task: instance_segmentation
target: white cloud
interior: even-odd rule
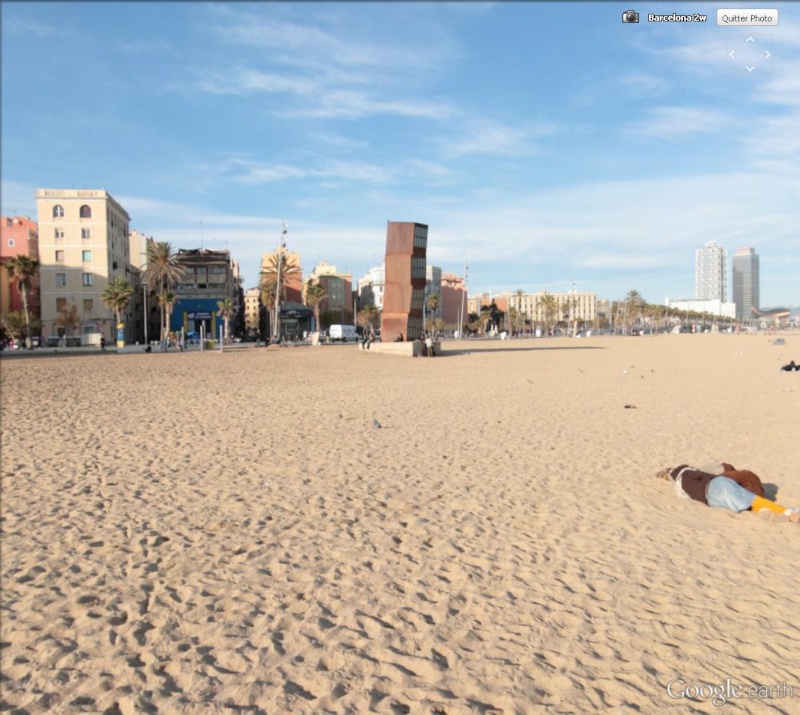
[[[645,137],[680,141],[689,135],[718,132],[730,124],[730,120],[727,115],[720,111],[695,107],[659,107],[651,110],[648,117],[631,125],[625,130],[625,134],[634,134]]]
[[[490,156],[520,156],[540,153],[539,140],[557,132],[556,124],[547,122],[537,125],[508,126],[494,121],[463,116],[455,124],[456,136],[440,140],[441,149],[452,157],[483,155]]]
[[[13,17],[4,17],[2,22],[4,31],[14,34],[21,35],[34,35],[39,38],[44,38],[59,34],[59,30],[54,26],[34,20],[17,16]]]

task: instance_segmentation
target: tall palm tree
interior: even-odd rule
[[[164,299],[165,293],[173,288],[183,275],[184,269],[178,262],[178,254],[169,242],[156,242],[148,239],[147,248],[147,263],[144,269],[144,278],[150,288],[158,290],[158,300],[161,307],[161,341],[165,339],[169,324],[167,317],[167,303]],[[176,299],[171,300],[173,307]]]
[[[233,301],[230,297],[227,297],[222,300],[217,302],[219,313],[223,318],[224,322],[224,337],[229,339],[229,322],[236,312],[236,307]]]
[[[625,322],[627,326],[629,318],[633,325],[640,316],[645,303],[641,294],[637,290],[633,289],[627,293],[625,300],[626,304]]]
[[[26,334],[29,339],[31,336],[31,326],[30,313],[28,303],[28,292],[31,287],[33,277],[37,274],[39,266],[39,262],[24,255],[19,255],[8,260],[6,264],[9,274],[10,279],[17,282],[18,287],[22,300],[26,326]]]
[[[516,318],[515,329],[518,335],[520,331],[520,320],[525,313],[521,310],[522,306],[522,299],[525,294],[525,290],[520,288],[515,290],[515,295],[517,299],[516,312]]]
[[[554,295],[553,295],[545,291],[537,303],[537,309],[541,310],[544,316],[546,333],[550,331],[552,322],[557,315],[559,308],[557,300]]]
[[[309,279],[306,285],[305,300],[306,305],[313,310],[314,314],[316,331],[320,332],[320,306],[323,300],[327,297],[327,293],[322,285],[313,281],[313,279]]]
[[[121,276],[117,276],[110,281],[101,296],[103,303],[114,311],[117,327],[121,322],[121,313],[126,310],[128,304],[133,293],[133,289],[127,281]]]
[[[290,263],[286,260],[287,254],[285,250],[277,249],[274,253],[267,257],[265,265],[261,272],[262,284],[265,279],[275,281],[277,296],[273,295],[273,301],[277,297],[275,304],[275,315],[273,329],[274,337],[278,338],[279,314],[280,305],[285,299],[286,287],[290,280],[300,275],[301,271],[300,266],[295,263]]]
[[[170,290],[166,290],[158,295],[158,300],[165,318],[166,330],[162,329],[162,343],[165,339],[171,322],[171,316],[176,303],[178,302],[178,298],[177,294]]]
[[[274,319],[274,313],[272,312],[274,308],[277,286],[275,280],[267,275],[262,273],[259,286],[261,300],[265,307],[267,316],[273,316],[270,320],[269,329],[265,336],[265,340],[269,341],[269,335],[273,327],[272,323]]]

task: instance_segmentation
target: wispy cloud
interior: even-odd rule
[[[38,21],[17,16],[5,17],[2,19],[3,30],[12,34],[21,35],[34,35],[39,38],[43,38],[50,37],[59,33],[59,30],[54,26]]]
[[[488,156],[524,156],[538,153],[542,150],[538,141],[559,131],[554,123],[546,122],[536,125],[509,126],[493,121],[477,118],[461,117],[454,137],[449,136],[441,140],[442,149],[447,154],[454,157],[481,155]]]
[[[624,131],[646,137],[678,141],[689,135],[718,132],[730,123],[729,117],[721,111],[696,107],[660,107],[652,110],[644,120],[632,124]]]

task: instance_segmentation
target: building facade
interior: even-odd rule
[[[39,241],[38,224],[28,217],[0,217],[0,264],[19,256],[26,256],[35,261],[39,262]],[[0,278],[0,315],[23,310],[23,304],[17,281],[11,279],[8,271],[3,266]],[[38,273],[30,279],[31,285],[27,295],[29,313],[32,320],[40,318],[40,277]]]
[[[224,321],[219,311],[218,303],[228,298],[237,306],[237,286],[233,262],[228,250],[221,250],[201,249],[179,249],[177,253],[177,262],[183,271],[181,278],[173,289],[178,298],[172,312],[169,327],[172,332],[200,333],[217,338]],[[234,326],[235,317],[230,320],[229,326]]]
[[[248,337],[254,338],[260,336],[261,320],[261,301],[259,288],[250,288],[244,292],[244,312],[245,332]]]
[[[276,251],[262,253],[261,278],[272,276],[274,281],[276,266],[274,260],[277,251],[282,252],[282,264],[290,269],[284,273],[285,283],[285,293],[282,300],[296,302],[301,302],[303,294],[303,281],[300,254],[288,251],[284,246]],[[274,310],[274,306],[269,306],[269,310]]]
[[[426,260],[428,233],[428,226],[418,223],[389,221],[387,225],[387,233],[385,263],[386,270],[385,281],[384,304],[381,321],[382,340],[393,341],[400,335],[406,340],[418,338],[422,331],[423,305],[426,282]]]
[[[727,295],[727,258],[725,249],[714,241],[706,242],[704,247],[695,251],[696,272],[696,283],[695,298],[701,300],[718,300],[725,303]]]
[[[309,280],[322,286],[326,294],[319,306],[321,322],[332,324],[354,324],[356,307],[354,301],[352,274],[338,272],[335,266],[329,264],[322,260],[313,270],[309,276]]]
[[[130,215],[106,190],[38,189],[36,195],[39,232],[42,337],[51,338],[64,334],[65,328],[59,325],[61,312],[74,307],[79,317],[77,333],[83,335],[100,335],[111,341],[116,337],[114,312],[103,303],[102,294],[111,280],[120,277],[131,283],[129,232]],[[136,338],[131,325],[134,307],[130,303],[124,317],[126,341],[133,342]]]
[[[685,311],[710,314],[711,316],[732,318],[736,317],[736,307],[734,303],[725,302],[718,299],[710,299],[704,300],[696,299],[692,300],[682,299],[674,299],[666,298],[665,305],[669,308]]]
[[[752,308],[760,308],[760,272],[759,257],[754,248],[738,248],[733,256],[732,269],[733,302],[736,306],[736,319],[749,319],[753,317]]]
[[[442,301],[442,269],[436,266],[426,265],[426,272],[425,299],[425,316],[427,321],[442,321],[443,310]],[[436,308],[431,311],[431,296],[436,296]]]
[[[385,277],[386,273],[385,263],[380,266],[371,268],[365,276],[358,281],[358,300],[361,307],[369,305],[373,305],[379,310],[383,310],[383,299],[385,284]]]
[[[454,273],[443,273],[441,277],[441,292],[442,314],[441,318],[445,327],[460,330],[463,323],[467,322],[468,311],[467,306],[467,290],[464,278]]]

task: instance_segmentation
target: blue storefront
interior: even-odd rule
[[[177,302],[173,311],[170,323],[170,330],[176,332],[183,330],[185,335],[192,333],[201,334],[201,326],[206,336],[210,338],[218,337],[219,326],[223,324],[222,318],[218,317],[218,299],[212,298],[195,299],[191,298],[180,298]]]

